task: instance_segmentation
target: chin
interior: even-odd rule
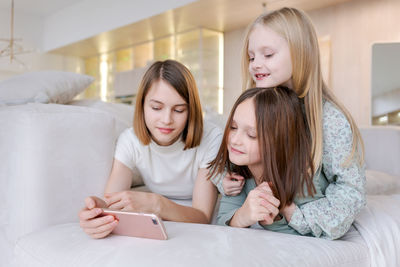
[[[256,87],[265,88],[274,87],[275,85],[269,82],[265,81],[258,81],[260,82],[256,82]]]
[[[239,160],[234,157],[231,157],[230,155],[229,159],[232,163],[238,166],[242,166],[246,165],[246,164]]]

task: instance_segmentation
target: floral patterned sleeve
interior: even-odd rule
[[[225,169],[223,173],[217,174],[210,178],[210,179],[215,186],[216,186],[218,190],[221,194],[222,196],[226,196],[225,192],[224,191],[223,184],[223,180],[226,174],[227,174],[227,170]]]
[[[352,132],[349,123],[343,113],[336,108],[332,103],[326,101],[323,110],[323,146],[322,169],[329,183],[325,191],[325,197],[297,206],[288,225],[303,235],[311,234],[317,237],[321,237],[329,239],[336,239],[341,237],[348,231],[356,216],[366,204],[365,189],[366,180],[364,167],[359,165],[355,159],[346,168],[343,164],[352,150]]]

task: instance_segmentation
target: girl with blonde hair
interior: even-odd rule
[[[279,208],[281,214],[286,220],[289,226],[300,234],[335,239],[340,237],[348,231],[355,217],[365,205],[365,173],[363,163],[363,144],[360,133],[351,115],[330,91],[323,79],[321,69],[318,42],[315,30],[311,21],[305,13],[295,8],[284,8],[259,16],[249,27],[246,34],[242,57],[243,88],[285,86],[294,91],[303,103],[304,116],[310,137],[311,145],[310,155],[314,167],[313,178],[318,180],[318,187],[325,193],[323,197],[300,206],[289,202],[287,206]],[[244,178],[236,174],[227,175],[217,183],[219,189],[229,195],[236,195],[241,192],[244,182]]]

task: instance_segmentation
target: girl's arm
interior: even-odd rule
[[[199,169],[199,171],[195,183],[193,191],[192,207],[183,206],[176,203],[164,197],[160,196],[161,201],[160,208],[160,215],[163,219],[167,220],[184,222],[201,223],[210,223],[212,218],[217,196],[217,189],[209,179],[207,179],[208,169]]]
[[[114,158],[111,173],[106,185],[105,190],[105,195],[109,194],[108,193],[125,191],[126,190],[130,190],[132,184],[133,174],[132,170],[118,160]]]
[[[125,169],[131,170],[115,159],[116,165],[123,165],[123,168],[116,168],[120,171],[113,170],[106,188],[106,201],[110,208],[118,210],[155,213],[165,220],[184,222],[201,223],[210,223],[216,200],[217,190],[210,180],[207,179],[208,169],[199,169],[193,191],[192,207],[180,205],[158,194],[152,193],[130,191],[129,188],[124,188],[124,186],[130,186],[131,174],[129,180]]]
[[[325,197],[305,204],[300,206],[294,206],[292,212],[289,225],[301,234],[306,234],[311,233],[317,237],[321,236],[330,239],[336,239],[341,237],[348,231],[356,216],[366,204],[365,191],[365,187],[366,181],[364,168],[358,164],[355,158],[347,167],[343,165],[352,148],[352,133],[350,125],[344,115],[330,103],[326,102],[324,106],[323,137],[323,147],[322,170],[328,180],[329,184],[325,191]]]

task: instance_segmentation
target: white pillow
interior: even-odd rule
[[[55,103],[64,104],[69,102],[77,95],[84,90],[93,82],[94,78],[90,76],[70,72],[56,71],[41,71],[39,72],[31,72],[18,75],[4,81],[0,82],[0,105],[17,105],[31,102],[42,103]]]

